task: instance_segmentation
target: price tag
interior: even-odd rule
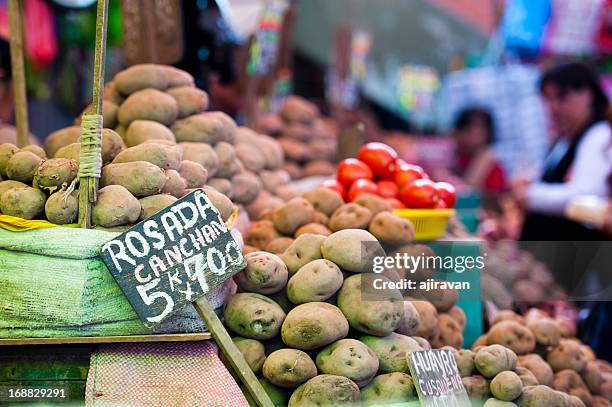
[[[202,297],[213,288],[221,284],[246,266],[239,244],[235,241],[210,200],[202,190],[196,190],[102,246],[101,255],[108,268],[140,318],[149,327],[157,325],[178,311]]]
[[[421,402],[424,407],[471,407],[471,403],[468,396],[459,373],[457,365],[452,351],[445,349],[434,349],[430,350],[412,352],[407,358],[410,370]]]

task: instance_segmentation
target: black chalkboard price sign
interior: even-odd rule
[[[452,351],[445,349],[435,349],[431,350],[411,352],[407,357],[408,363],[419,398],[424,407],[471,407],[471,403],[459,374],[457,365],[454,357]]]
[[[205,297],[207,292],[226,281],[247,265],[239,246],[222,220],[218,212],[204,191],[196,190],[161,211],[141,222],[102,246],[101,255],[106,265],[140,318],[149,327],[156,326],[189,304],[193,304],[221,349],[260,407],[273,407],[272,403]]]

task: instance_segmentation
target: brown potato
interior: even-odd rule
[[[436,347],[450,346],[456,349],[460,349],[463,344],[463,340],[462,329],[458,323],[448,314],[440,314],[438,317],[438,327],[440,334],[437,341],[433,346]]]
[[[237,203],[247,205],[255,200],[262,188],[261,182],[258,176],[251,172],[247,171],[234,175],[231,180],[233,188],[233,201]]]
[[[330,176],[334,175],[336,170],[336,166],[330,162],[325,160],[314,160],[307,163],[304,167],[304,177],[326,176]],[[316,157],[312,151],[311,151],[312,157]]]
[[[279,237],[272,240],[265,246],[264,251],[275,254],[280,254],[284,253],[287,248],[293,243],[294,239],[287,237]]]
[[[438,320],[438,313],[435,307],[430,302],[424,301],[410,301],[417,311],[419,315],[420,323],[416,332],[416,336],[423,337],[429,342],[436,341],[439,335]]]
[[[561,337],[561,332],[558,323],[554,320],[550,318],[534,320],[527,324],[527,326],[534,334],[537,344],[544,347],[550,346],[555,347],[559,345]]]
[[[319,187],[307,192],[302,195],[304,199],[311,203],[315,210],[323,213],[328,216],[330,216],[340,207],[344,204],[344,201],[338,192],[324,187]]]
[[[291,275],[295,274],[303,266],[312,261],[322,258],[322,254],[321,247],[323,243],[327,238],[321,235],[307,234],[302,234],[286,249],[284,253],[280,256],[287,266],[290,274]]]
[[[253,292],[267,295],[276,293],[284,289],[287,283],[288,277],[287,267],[279,257],[273,254],[265,252],[254,252],[246,255],[245,257],[247,264],[246,268],[238,273],[233,277],[238,287],[244,291]]]
[[[498,344],[505,346],[512,350],[518,355],[523,355],[534,351],[536,343],[535,337],[529,329],[519,323],[512,321],[502,321],[492,327],[487,336],[487,342],[489,345]]]
[[[316,223],[309,223],[302,226],[297,229],[294,235],[296,238],[303,234],[308,233],[313,234],[317,234],[325,236],[329,236],[332,232],[328,228],[322,224]]]
[[[126,144],[129,148],[141,144],[148,140],[157,140],[161,139],[176,143],[175,137],[171,130],[162,124],[151,120],[133,120],[127,128],[125,136]]]
[[[390,204],[382,198],[376,195],[366,193],[358,195],[352,202],[362,206],[370,210],[373,216],[375,216],[382,212],[387,212],[391,211]]]
[[[306,200],[302,198],[295,198],[274,210],[273,215],[273,219],[274,225],[278,231],[291,237],[299,227],[311,222],[314,216],[315,211],[311,204]]]
[[[555,373],[553,383],[553,388],[569,395],[578,397],[588,406],[592,405],[592,396],[587,386],[577,372],[573,370],[567,369]]]
[[[411,242],[414,238],[414,226],[412,222],[390,212],[380,212],[372,218],[369,224],[368,229],[379,241],[391,244],[405,244]]]
[[[518,366],[525,368],[532,372],[540,384],[544,385],[551,386],[553,382],[553,370],[543,358],[537,354],[528,354],[519,356],[518,361]]]
[[[328,226],[331,230],[335,232],[346,229],[366,229],[372,218],[372,214],[369,209],[354,203],[349,203],[340,207],[334,212],[329,221]]]
[[[268,220],[261,220],[252,223],[249,233],[247,237],[247,243],[261,250],[265,248],[271,241],[282,236],[276,231],[272,222]]]
[[[548,353],[547,360],[550,365],[555,372],[567,369],[574,370],[578,372],[582,371],[587,365],[586,357],[579,344],[571,340],[563,339],[558,346],[554,348]]]

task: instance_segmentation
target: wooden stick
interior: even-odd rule
[[[274,405],[256,377],[248,365],[242,354],[232,340],[225,328],[208,302],[207,297],[202,297],[194,303],[196,310],[208,328],[219,347],[230,363],[235,372],[244,384],[259,407],[274,407]]]
[[[29,140],[28,112],[23,52],[24,47],[23,34],[23,25],[22,0],[8,0],[9,22],[10,44],[11,65],[13,81],[14,95],[15,116],[17,131],[17,146],[21,148],[27,145]]]
[[[97,5],[96,31],[94,65],[93,93],[91,113],[102,115],[102,102],[104,87],[104,79],[105,57],[107,29],[108,0],[98,0]],[[82,228],[91,228],[91,205],[97,200],[98,179],[93,177],[87,177],[80,180],[79,193],[79,223]]]

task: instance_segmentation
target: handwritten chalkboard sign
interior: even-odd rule
[[[471,407],[471,403],[469,399],[461,378],[459,374],[457,365],[454,357],[452,351],[444,349],[429,350],[412,352],[407,358],[410,370],[421,402],[424,407]]]
[[[152,327],[198,299],[245,267],[246,263],[239,246],[220,217],[217,210],[203,191],[196,190],[163,210],[143,221],[103,246],[101,252],[102,258],[140,318],[147,326]]]

